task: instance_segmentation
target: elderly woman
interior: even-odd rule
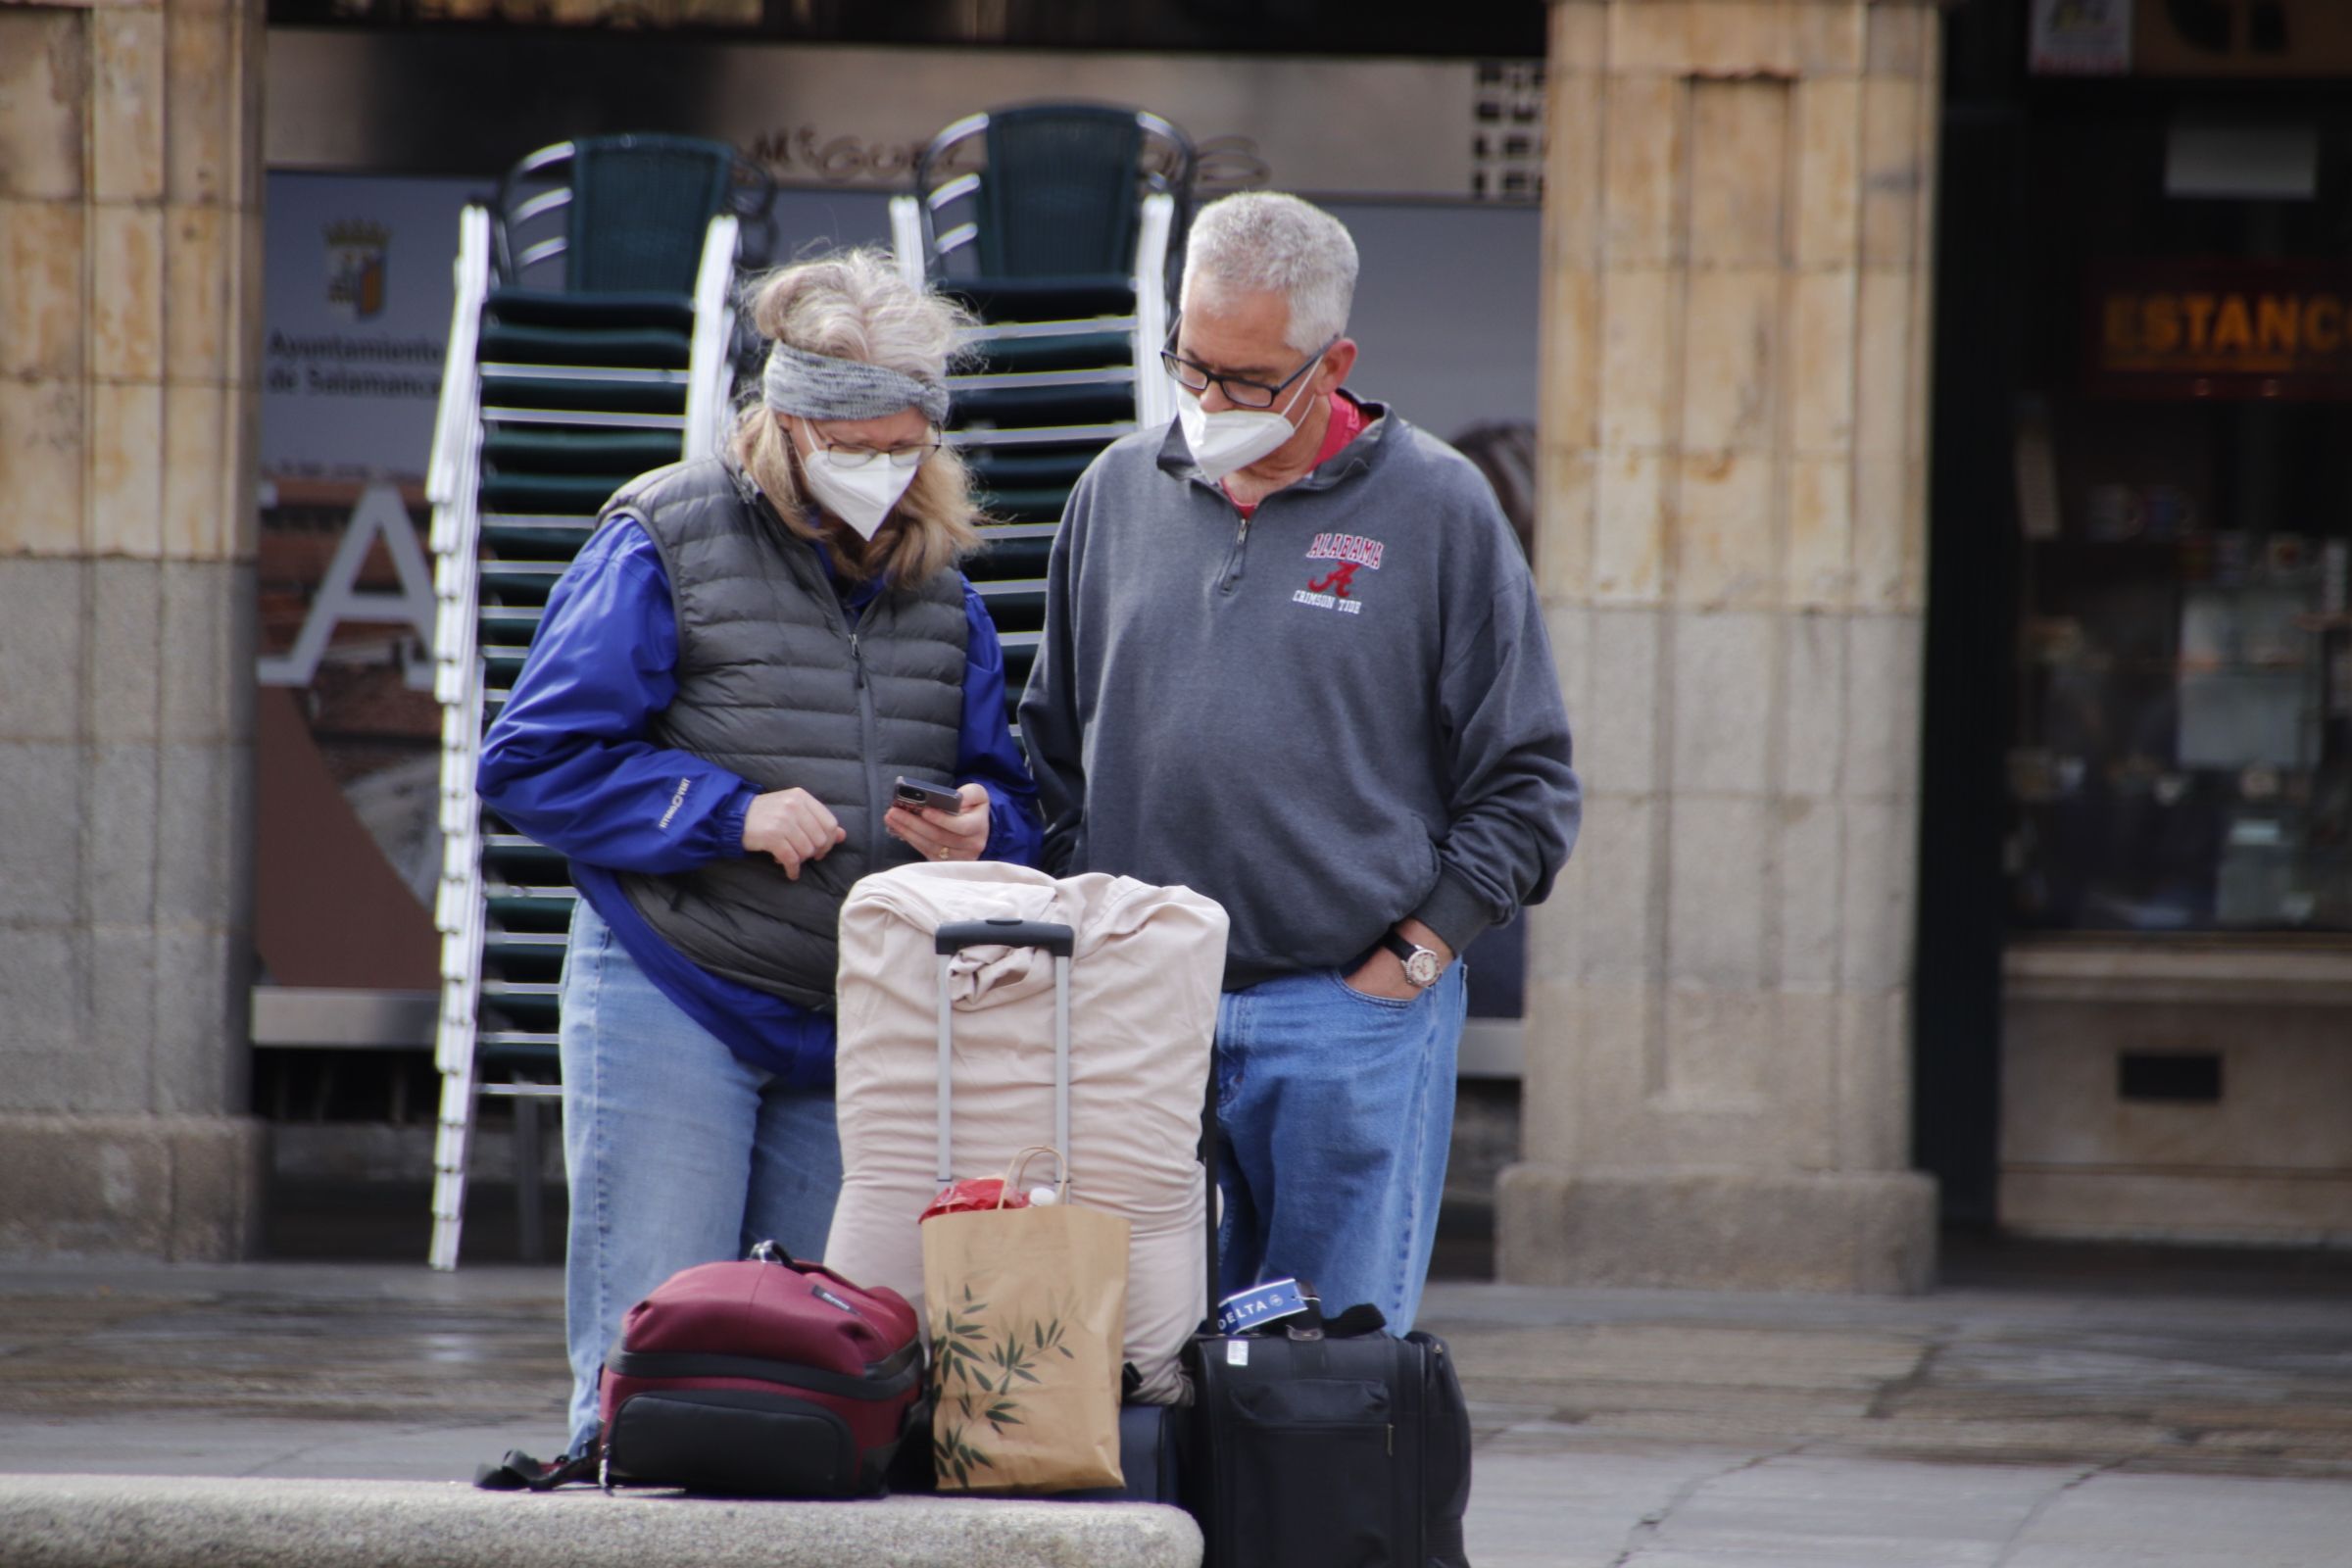
[[[725,456],[653,471],[618,491],[553,596],[524,671],[485,741],[479,793],[516,828],[569,856],[579,898],[563,980],[561,1041],[570,1214],[566,1284],[573,1455],[597,1434],[597,1375],[627,1307],[675,1271],[772,1238],[801,1257],[820,1250],[841,1178],[831,1088],[837,920],[844,895],[860,876],[916,858],[1034,860],[1040,838],[1033,784],[1006,727],[1002,648],[978,597],[955,564],[978,543],[966,470],[939,434],[949,405],[943,375],[961,318],[953,305],[905,283],[887,253],[862,249],[782,269],[755,290],[752,317],[770,345],[759,401],[745,409]],[[959,811],[889,806],[897,776],[956,785]]]

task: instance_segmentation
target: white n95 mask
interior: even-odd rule
[[[853,467],[840,465],[831,449],[801,452],[802,469],[811,494],[821,507],[867,540],[871,540],[920,468],[903,467],[885,459],[874,458]]]
[[[1297,430],[1286,416],[1314,378],[1303,375],[1299,388],[1281,411],[1240,409],[1210,413],[1202,409],[1199,395],[1177,386],[1178,420],[1195,461],[1211,483],[1246,467],[1278,449]]]

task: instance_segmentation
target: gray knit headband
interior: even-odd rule
[[[771,347],[762,378],[762,400],[769,410],[814,419],[849,420],[883,418],[910,408],[920,410],[933,425],[944,424],[949,412],[949,395],[945,384],[873,364],[815,355],[778,342]]]

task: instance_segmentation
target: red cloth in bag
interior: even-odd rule
[[[1031,1201],[1025,1193],[1016,1192],[1004,1197],[1004,1179],[1000,1177],[960,1179],[950,1184],[919,1216],[918,1224],[942,1214],[1027,1207]]]

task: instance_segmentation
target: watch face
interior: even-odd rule
[[[1427,949],[1416,949],[1405,961],[1405,973],[1408,981],[1417,986],[1426,988],[1435,984],[1441,975],[1443,965],[1439,954]]]

